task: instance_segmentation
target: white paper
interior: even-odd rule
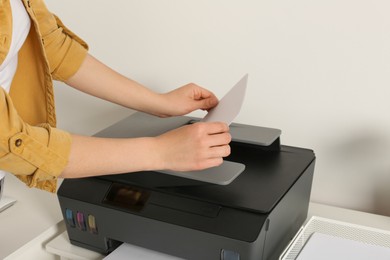
[[[374,245],[338,237],[319,233],[313,233],[299,254],[297,260],[345,260],[390,260],[390,248]]]
[[[219,101],[218,105],[211,110],[206,115],[202,120],[204,122],[224,122],[229,126],[239,113],[241,109],[245,96],[248,77],[247,73],[237,84],[233,86],[227,94]]]
[[[118,260],[122,259],[129,260],[141,260],[139,259],[146,260],[183,260],[183,259],[172,256],[144,248],[129,244],[125,243],[124,243],[102,260]]]

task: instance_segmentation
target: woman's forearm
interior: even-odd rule
[[[209,110],[217,105],[218,100],[213,93],[195,84],[190,83],[167,93],[159,94],[136,82],[118,73],[88,54],[78,71],[70,78],[65,82],[69,85],[79,90],[89,94],[114,103],[139,111],[162,117],[184,115],[198,109]]]
[[[81,91],[94,96],[123,106],[129,108],[157,115],[159,109],[155,107],[161,104],[162,100],[161,95],[143,86],[135,81],[128,78],[113,70],[90,55],[88,54],[83,63],[75,75],[74,75],[66,81],[67,84]]]
[[[159,162],[158,156],[155,152],[155,140],[152,138],[113,139],[107,138],[101,138],[73,135],[71,151],[68,164],[60,177],[67,178],[74,178],[101,175],[122,173],[146,170],[152,170],[162,168]]]
[[[225,157],[230,154],[230,148],[229,143],[231,139],[228,126],[225,123],[198,123],[190,125],[186,125],[170,131],[156,137],[132,138],[104,138],[73,135],[73,137],[69,160],[67,165],[60,177],[67,178],[73,178],[122,173],[150,170],[161,170],[165,169],[178,171],[199,170],[220,165]]]

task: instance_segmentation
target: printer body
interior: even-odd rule
[[[105,254],[112,252],[123,242],[132,244],[185,259],[242,260],[277,259],[289,242],[295,235],[306,219],[307,215],[315,163],[315,156],[312,150],[280,145],[280,130],[232,123],[230,127],[232,133],[231,154],[226,160],[243,163],[246,169],[228,185],[217,185],[152,171],[119,174],[106,176],[64,180],[58,192],[58,197],[70,242],[75,245]],[[180,117],[165,119],[158,118],[141,113],[136,113],[100,132],[96,136],[119,138],[146,136],[154,136],[188,123],[193,123],[196,119],[189,117]]]

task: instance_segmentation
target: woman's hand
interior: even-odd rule
[[[161,117],[178,116],[187,114],[193,111],[198,109],[205,110],[209,110],[214,107],[218,104],[218,100],[215,95],[211,92],[193,83],[191,83],[186,85],[164,94],[161,94],[162,101],[159,108],[157,115]]]
[[[161,156],[159,161],[163,163],[162,168],[170,170],[181,171],[201,170],[207,168],[217,166],[223,163],[223,157],[230,155],[230,148],[229,144],[231,140],[231,136],[229,133],[229,128],[225,123],[215,122],[209,123],[197,123],[190,125],[186,125],[163,134],[157,137],[157,148],[154,152],[160,156]]]

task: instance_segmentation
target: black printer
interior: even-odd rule
[[[58,191],[58,197],[70,241],[72,244],[105,254],[112,252],[123,242],[132,244],[185,259],[202,260],[244,260],[277,259],[307,218],[315,161],[315,156],[312,150],[280,145],[280,130],[233,123],[230,128],[233,139],[231,146],[231,155],[225,160],[245,164],[245,170],[228,185],[217,185],[156,172],[142,172],[96,177],[64,180]],[[163,119],[141,113],[136,113],[100,132],[95,136],[118,137],[154,136],[198,119],[189,117],[178,117]]]

